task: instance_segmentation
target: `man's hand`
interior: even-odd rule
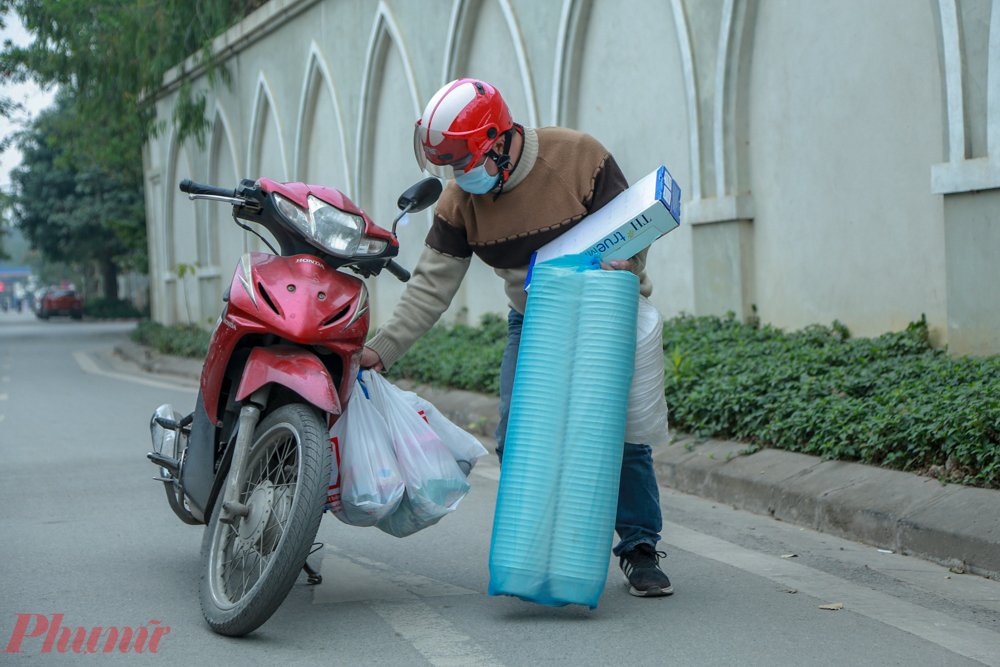
[[[617,270],[632,271],[632,264],[631,260],[612,260],[609,264],[604,262],[600,262],[600,267],[605,270]]]
[[[381,372],[385,370],[382,362],[378,354],[368,347],[364,347],[360,362],[360,367],[363,369],[370,369],[377,372]]]

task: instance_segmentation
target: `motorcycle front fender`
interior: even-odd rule
[[[245,399],[258,389],[270,383],[281,385],[298,393],[303,399],[327,413],[339,415],[342,411],[339,397],[332,379],[327,369],[316,355],[302,348],[284,345],[255,348],[251,353],[244,369],[236,397],[237,402]]]
[[[181,474],[181,484],[194,517],[199,521],[207,522],[210,495],[213,489],[216,475],[215,469],[216,439],[217,430],[205,411],[202,394],[199,392]]]

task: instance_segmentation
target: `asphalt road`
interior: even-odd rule
[[[596,611],[575,607],[555,609],[487,595],[489,540],[499,472],[495,459],[482,461],[470,478],[473,488],[456,513],[422,533],[400,540],[371,529],[347,527],[328,514],[317,537],[326,546],[310,559],[325,576],[322,585],[308,587],[303,576],[272,619],[249,637],[234,639],[212,635],[202,619],[197,593],[201,528],[182,525],[171,513],[148,461],[148,417],[159,404],[170,401],[181,413],[191,409],[195,395],[190,385],[139,373],[107,354],[131,324],[77,322],[62,318],[38,323],[30,314],[0,314],[0,648],[8,648],[21,618],[32,635],[40,614],[48,625],[74,628],[162,628],[157,652],[75,655],[70,641],[60,655],[58,632],[48,653],[43,652],[46,634],[23,638],[19,653],[0,652],[0,664],[107,664],[138,661],[198,665],[633,665],[1000,665],[1000,583],[889,553],[663,489],[665,567],[677,592],[670,598],[640,599],[627,595],[616,562],[609,562],[608,583]],[[838,611],[819,609],[835,602],[844,606]]]

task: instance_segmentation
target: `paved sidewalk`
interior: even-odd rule
[[[823,460],[817,457],[767,448],[749,456],[740,453],[746,446],[737,442],[710,441],[700,444],[688,438],[655,450],[654,460],[660,484],[781,520],[900,553],[914,555],[969,572],[1000,579],[1000,491],[943,484],[936,479],[854,463]],[[474,433],[490,436],[496,427],[499,399],[462,390],[445,390],[401,380],[398,384],[430,401],[450,420]],[[161,355],[128,340],[115,346],[116,353],[146,370],[198,379],[202,362]]]

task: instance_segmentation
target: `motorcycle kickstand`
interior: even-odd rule
[[[316,585],[322,583],[322,577],[320,573],[312,567],[307,562],[303,564],[303,569],[306,573],[308,577],[307,583],[310,585]]]

